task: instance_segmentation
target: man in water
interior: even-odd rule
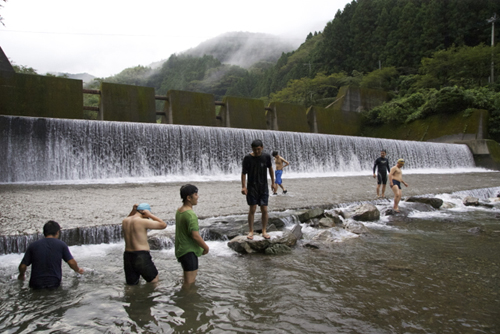
[[[279,155],[277,151],[273,151],[272,156],[274,157],[275,161],[276,168],[275,175],[275,184],[282,188],[283,192],[283,194],[287,194],[287,190],[283,187],[282,182],[282,180],[283,168],[289,165],[289,162]],[[277,195],[277,192],[273,192],[273,195]]]
[[[391,168],[389,175],[389,182],[395,196],[394,199],[394,204],[393,208],[396,213],[400,213],[398,205],[400,201],[402,196],[401,183],[403,183],[407,188],[408,184],[403,181],[401,168],[403,167],[405,162],[404,159],[398,159],[397,165]]]
[[[180,194],[183,204],[176,212],[175,251],[175,255],[177,259],[181,264],[184,274],[183,288],[186,289],[195,283],[198,269],[198,257],[205,255],[209,252],[209,248],[199,233],[199,228],[197,215],[193,212],[193,206],[197,205],[199,196],[197,187],[190,184],[186,184],[180,188]]]
[[[138,285],[141,276],[148,282],[158,282],[158,271],[152,260],[150,253],[150,249],[147,236],[147,229],[165,229],[167,225],[165,222],[151,213],[150,205],[146,203],[139,204],[135,204],[131,212],[122,222],[122,229],[125,241],[125,251],[123,256],[124,262],[124,268],[127,285]]]
[[[251,145],[253,152],[245,156],[243,160],[242,174],[241,178],[242,188],[241,193],[245,195],[249,209],[248,217],[249,231],[247,238],[252,240],[254,232],[253,228],[254,222],[254,217],[257,205],[260,206],[262,217],[262,236],[266,239],[271,239],[266,230],[268,219],[268,202],[269,194],[266,171],[269,171],[272,183],[271,187],[274,193],[277,191],[277,186],[275,185],[273,169],[270,155],[263,152],[263,144],[261,140],[254,140]],[[246,179],[248,173],[248,184]]]
[[[55,288],[59,287],[62,279],[62,273],[61,264],[63,259],[77,274],[83,274],[84,270],[79,267],[71,254],[67,245],[63,241],[59,240],[60,236],[60,225],[54,221],[48,221],[43,227],[43,233],[45,238],[34,242],[29,245],[25,254],[19,266],[19,271],[18,280],[25,280],[25,273],[29,265],[32,265],[31,275],[30,277],[29,286],[34,289]]]
[[[376,187],[377,198],[385,198],[385,194],[387,179],[387,174],[389,170],[389,162],[386,156],[386,150],[381,150],[381,156],[375,160],[373,171],[373,178],[377,178],[377,189]],[[380,197],[380,187],[382,183],[382,191]],[[376,168],[378,171],[377,175],[375,174]]]

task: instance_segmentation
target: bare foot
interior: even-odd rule
[[[251,232],[247,235],[247,239],[252,240],[253,240],[253,232]]]
[[[262,233],[262,237],[264,237],[266,239],[270,239],[271,237],[266,233]]]

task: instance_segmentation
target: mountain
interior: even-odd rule
[[[249,68],[256,63],[261,62],[267,62],[274,63],[279,59],[283,52],[288,52],[294,50],[298,45],[273,35],[261,33],[239,32],[228,32],[206,41],[193,48],[192,48],[180,54],[201,57],[205,55],[210,55],[217,59],[224,64],[236,65],[245,68]]]
[[[59,72],[51,72],[48,74],[51,74],[57,76],[61,76],[66,77],[72,79],[77,79],[82,80],[84,84],[92,82],[96,77],[87,73],[81,73],[75,74]]]

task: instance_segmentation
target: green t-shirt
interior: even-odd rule
[[[197,242],[192,238],[192,231],[199,231],[198,220],[196,215],[193,210],[188,210],[181,213],[178,210],[176,213],[176,222],[175,245],[175,255],[177,259],[186,254],[190,252],[194,252],[196,256],[200,257],[203,252],[203,248],[199,246]]]

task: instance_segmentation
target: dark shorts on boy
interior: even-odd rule
[[[267,185],[265,185],[265,189],[263,186],[259,189],[255,187],[248,187],[247,190],[248,191],[246,197],[248,206],[256,205],[261,206],[268,206],[269,192]]]
[[[150,282],[156,278],[158,274],[158,271],[153,262],[149,251],[135,251],[133,252],[125,251],[123,256],[124,260],[124,267],[126,279],[127,284],[132,285],[138,284],[141,276],[148,282]]]
[[[386,173],[380,174],[382,173],[378,173],[377,176],[377,184],[382,184],[386,185],[387,181],[387,175]]]
[[[403,189],[401,188],[401,184],[400,181],[395,180],[391,181],[393,182],[393,186],[398,186],[399,189]]]
[[[186,272],[198,270],[198,258],[193,251],[180,256],[178,260],[181,264],[183,271],[187,271]]]

